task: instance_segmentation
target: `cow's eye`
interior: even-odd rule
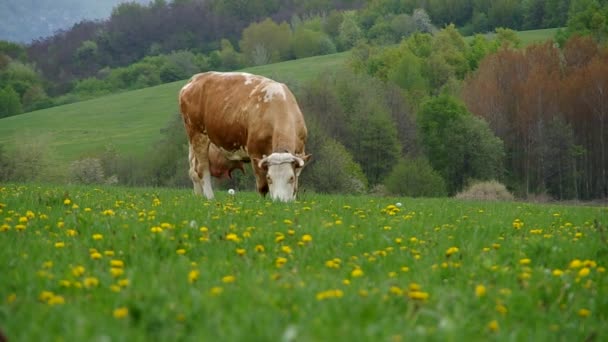
[[[270,176],[268,175],[266,175],[266,179],[268,184],[272,184],[272,180]]]
[[[293,176],[291,176],[288,181],[290,183],[294,183],[295,179],[295,177]]]

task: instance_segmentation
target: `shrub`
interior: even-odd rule
[[[303,171],[300,182],[303,188],[310,189],[322,193],[339,193],[360,194],[366,192],[367,188],[367,180],[360,166],[354,161],[352,156],[342,144],[330,138],[325,138],[325,142],[319,145],[319,150],[308,150],[313,154],[313,158],[309,165]]]
[[[458,193],[455,197],[459,199],[474,200],[509,201],[514,199],[514,197],[506,188],[503,184],[494,180],[489,181],[475,182],[466,189]]]
[[[418,197],[441,197],[447,195],[446,185],[439,173],[432,168],[427,160],[423,158],[417,158],[415,159],[405,159],[398,162],[384,181],[384,185],[389,192],[395,195]]]
[[[87,158],[75,161],[70,165],[70,177],[71,181],[81,184],[97,184],[104,183],[104,174],[102,166],[100,159],[94,158]]]

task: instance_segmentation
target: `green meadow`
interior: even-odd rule
[[[0,328],[10,341],[180,340],[203,341],[321,341],[494,340],[575,341],[608,339],[607,208],[502,202],[469,202],[450,199],[427,199],[305,195],[293,204],[270,203],[253,193],[217,194],[217,200],[206,201],[186,190],[30,185],[3,185],[0,191]]]

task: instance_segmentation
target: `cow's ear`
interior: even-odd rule
[[[311,157],[311,155],[310,154],[302,157],[296,157],[294,161],[294,167],[296,174],[298,177],[304,167],[307,164]]]
[[[266,172],[268,171],[268,162],[266,157],[265,157],[261,159],[259,158],[252,158],[253,163],[259,167],[257,168],[259,168]]]

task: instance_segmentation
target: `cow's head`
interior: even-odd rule
[[[261,159],[254,158],[253,160],[260,170],[264,171],[267,184],[271,199],[278,200],[286,202],[295,200],[298,187],[298,176],[312,155],[307,155],[300,157],[286,152],[284,153],[274,153]]]

